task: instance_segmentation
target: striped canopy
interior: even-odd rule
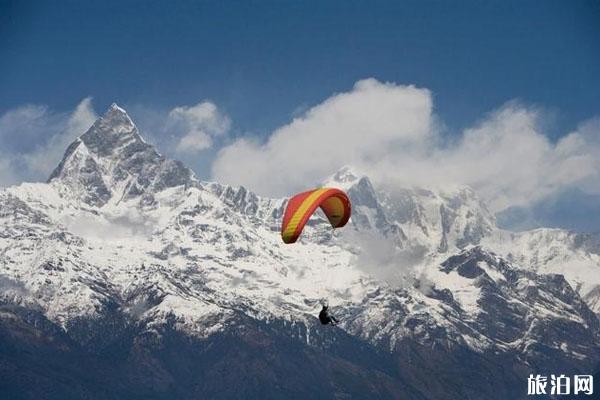
[[[284,242],[289,244],[296,242],[308,220],[315,211],[319,207],[323,210],[329,221],[334,228],[343,227],[349,220],[351,213],[351,204],[347,194],[338,189],[332,188],[319,188],[298,194],[290,198],[285,211],[281,231],[281,235]]]

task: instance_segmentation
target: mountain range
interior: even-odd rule
[[[203,181],[181,162],[170,160],[145,141],[126,111],[115,104],[66,149],[64,157],[45,183],[24,183],[0,191],[0,397],[15,399],[181,399],[200,398],[397,399],[526,399],[528,374],[591,374],[600,370],[600,236],[555,229],[514,232],[498,229],[495,217],[472,189],[461,186],[441,188],[400,188],[374,184],[370,178],[347,165],[323,180],[323,185],[345,189],[354,207],[348,227],[333,231],[321,213],[310,220],[297,244],[285,245],[278,234],[287,199],[261,197],[245,188]],[[336,326],[321,326],[316,316],[325,300],[341,322]]]

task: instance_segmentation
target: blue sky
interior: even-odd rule
[[[510,128],[522,111],[528,115],[519,120],[536,125],[536,132],[547,140],[553,153],[542,161],[549,164],[562,150],[553,148],[560,140],[586,124],[586,141],[597,133],[588,122],[600,115],[600,3],[589,1],[450,1],[238,2],[135,1],[103,2],[17,2],[0,0],[0,115],[5,125],[0,124],[0,154],[25,153],[23,160],[14,162],[13,169],[41,151],[38,142],[59,148],[65,140],[52,138],[53,130],[73,129],[115,101],[126,107],[159,146],[187,161],[204,177],[220,177],[251,186],[252,182],[219,168],[219,150],[227,154],[241,146],[236,140],[258,141],[264,146],[276,130],[297,129],[289,126],[294,117],[307,118],[307,111],[327,112],[327,101],[338,93],[383,95],[384,86],[371,85],[369,90],[357,89],[355,83],[367,78],[401,87],[408,84],[426,90],[432,118],[440,132],[438,141],[464,140],[465,131],[483,125],[510,108]],[[562,205],[552,215],[560,214],[564,201],[556,200],[574,193],[597,196],[596,180],[576,177],[539,190],[544,195],[524,203],[525,190],[514,195],[511,188],[528,185],[528,181],[508,181],[501,187],[487,190],[499,206],[527,207],[531,215],[546,200]],[[210,143],[197,146],[198,154],[176,154],[179,130],[201,130]],[[37,122],[20,126],[10,125],[24,106]],[[478,184],[494,175],[462,178],[457,183]],[[88,108],[80,107],[77,121],[72,118],[78,105],[91,96]],[[555,219],[545,216],[529,216],[550,225]],[[457,160],[458,154],[445,152],[449,160]],[[35,179],[35,172],[21,179]],[[36,169],[41,174],[46,164]],[[408,93],[395,91],[399,97]],[[424,99],[417,93],[416,102]]]
[[[226,109],[240,129],[265,133],[286,122],[295,109],[321,101],[333,93],[348,89],[356,80],[368,77],[425,87],[433,91],[438,112],[449,125],[460,129],[509,99],[517,98],[555,110],[560,126],[568,126],[594,115],[600,103],[600,6],[590,1],[532,1],[286,2],[185,2],[150,1],[86,2],[77,1],[13,2],[2,0],[0,49],[3,55],[0,65],[0,111],[26,103],[43,103],[57,109],[67,109],[89,95],[101,109],[116,101],[125,104],[140,103],[163,107],[194,102],[207,97]]]

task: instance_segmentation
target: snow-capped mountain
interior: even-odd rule
[[[63,159],[51,175],[49,181],[51,183],[56,182],[67,187],[65,193],[92,206],[101,207],[111,200],[117,202],[145,195],[144,203],[152,203],[152,194],[167,188],[174,187],[191,183],[192,172],[179,162],[166,159],[156,152],[153,146],[146,143],[139,134],[137,128],[123,109],[113,104],[104,116],[96,121],[89,130],[69,146]]]
[[[219,365],[209,349],[227,343],[236,353],[224,350],[230,362],[247,366],[264,356],[265,342],[277,361],[252,371],[256,383],[222,397],[259,396],[264,386],[276,385],[279,396],[304,393],[300,398],[317,398],[321,392],[306,392],[308,380],[320,382],[328,394],[321,397],[391,398],[457,398],[485,392],[488,398],[516,398],[524,395],[517,385],[525,383],[525,372],[589,372],[600,361],[598,312],[600,308],[600,261],[598,239],[558,230],[544,229],[517,234],[497,229],[493,215],[471,189],[378,188],[367,177],[346,166],[323,182],[346,190],[353,202],[351,226],[333,233],[323,216],[311,220],[297,245],[284,245],[278,231],[286,200],[263,198],[245,189],[199,180],[182,163],[167,159],[145,142],[127,113],[115,104],[70,146],[47,183],[27,183],[0,191],[0,322],[0,336],[10,338],[16,349],[34,345],[50,354],[94,354],[100,369],[107,351],[117,347],[130,356],[117,362],[131,385],[143,385],[133,366],[142,360],[158,387],[147,397],[169,392],[172,382],[183,398],[193,393],[217,398],[215,388],[177,380],[177,369],[164,352],[173,347],[190,369],[200,363],[213,372]],[[329,368],[322,377],[278,375],[276,365],[286,370],[288,354],[295,354],[307,369]],[[338,327],[320,327],[315,317],[324,298],[342,319]],[[515,385],[483,387],[489,373]],[[436,385],[427,383],[426,370],[440,375]],[[342,387],[353,382],[364,386],[350,391]],[[128,393],[124,385],[113,393],[116,398]],[[41,344],[32,338],[42,336],[52,339]],[[7,365],[23,368],[21,358]],[[325,350],[326,361],[315,358]],[[462,385],[472,376],[476,383]]]
[[[325,183],[345,188],[354,200],[353,223],[358,230],[375,230],[388,237],[391,231],[398,246],[418,256],[415,261],[427,267],[431,263],[467,248],[479,245],[485,250],[497,253],[520,268],[544,274],[549,273],[564,275],[567,280],[595,312],[600,313],[600,236],[593,234],[583,234],[555,228],[543,228],[521,232],[511,232],[497,228],[494,216],[471,188],[459,187],[448,190],[428,190],[420,188],[407,188],[376,191],[368,177],[344,167]]]
[[[492,248],[511,262],[518,266],[544,274],[551,273],[563,275],[584,299],[592,310],[600,315],[600,244],[598,235],[576,233],[560,229],[541,228],[530,231],[520,232],[509,232],[498,230],[484,240],[485,247]]]

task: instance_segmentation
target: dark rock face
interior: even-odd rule
[[[65,332],[35,311],[5,304],[0,309],[0,397],[14,399],[191,399],[341,399],[456,399],[469,398],[502,399],[526,399],[525,378],[529,372],[546,373],[577,373],[582,371],[571,366],[549,364],[528,366],[520,361],[516,354],[477,353],[465,347],[426,346],[409,339],[400,341],[393,352],[382,351],[333,327],[311,326],[309,344],[306,339],[307,326],[283,321],[257,321],[240,314],[222,331],[205,339],[191,337],[178,331],[168,322],[158,330],[149,330],[142,322],[129,320],[116,310],[109,312],[101,319],[82,321]]]
[[[37,313],[5,304],[0,310],[0,397],[15,399],[184,399],[195,398],[218,399],[335,399],[339,398],[360,399],[370,398],[385,399],[406,398],[427,399],[399,376],[392,356],[379,351],[336,328],[313,326],[312,345],[305,343],[306,327],[277,320],[268,324],[241,316],[222,332],[205,339],[192,338],[177,331],[167,324],[159,332],[146,330],[144,325],[126,321],[117,311],[100,320],[84,321],[66,333]],[[93,342],[87,335],[95,331]]]

